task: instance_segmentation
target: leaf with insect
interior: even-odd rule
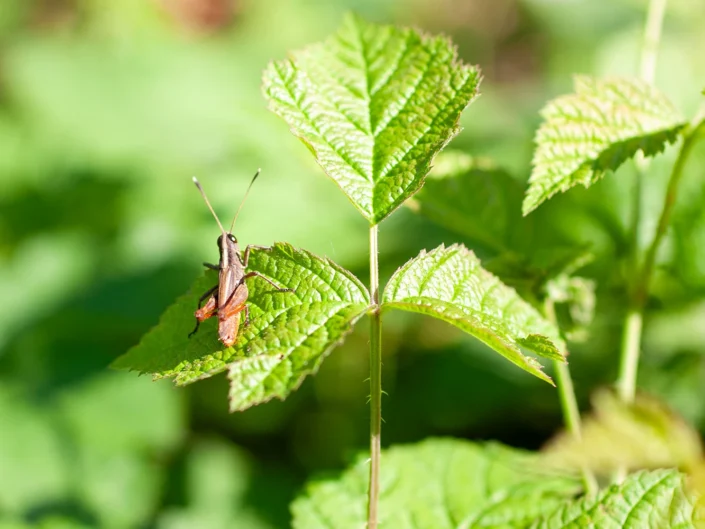
[[[596,79],[585,76],[575,76],[575,94],[562,96],[550,102],[542,111],[544,121],[536,135],[537,146],[533,161],[534,166],[523,206],[525,215],[556,194],[579,184],[589,188],[609,170],[615,171],[620,165],[640,151],[647,157],[662,152],[666,145],[675,141],[686,122],[666,97],[655,88],[641,80],[622,78]]]
[[[528,453],[493,444],[476,444],[460,440],[432,439],[418,444],[391,448],[383,454],[384,464],[381,469],[380,526],[391,529],[453,529],[461,527],[491,529],[526,527],[539,516],[553,512],[565,501],[580,491],[579,480],[564,474],[541,471],[539,458]],[[368,463],[362,458],[338,479],[310,484],[305,493],[292,504],[294,529],[358,529],[365,526],[367,497]]]
[[[482,267],[478,258],[464,246],[453,245],[447,248],[443,246],[429,252],[424,251],[417,257],[409,261],[394,274],[385,288],[382,305],[384,309],[394,308],[431,315],[448,322],[479,339],[519,367],[550,383],[551,379],[542,370],[541,364],[533,358],[523,354],[521,348],[527,349],[541,356],[564,362],[565,346],[556,327],[545,319],[528,303],[518,296],[515,290],[505,285],[496,277]]]
[[[248,270],[257,272],[294,292],[279,292],[261,278],[248,278],[250,325],[242,328],[234,347],[225,348],[218,340],[215,318],[205,321],[196,335],[190,340],[187,336],[194,323],[194,313],[199,295],[217,282],[217,272],[208,270],[193,286],[189,293],[183,296],[164,313],[158,325],[146,334],[140,343],[114,362],[112,367],[152,374],[154,378],[173,377],[177,385],[184,385],[228,369],[231,382],[230,401],[231,410],[242,410],[276,397],[282,399],[298,387],[307,375],[315,372],[323,360],[344,337],[369,306],[368,291],[351,273],[330,261],[284,243],[278,243],[268,250],[252,249]]]
[[[477,95],[480,76],[477,68],[460,63],[455,49],[448,38],[423,35],[413,30],[373,24],[351,15],[346,17],[339,31],[328,40],[292,54],[290,59],[270,64],[264,74],[263,89],[270,108],[288,123],[292,131],[312,152],[323,169],[341,188],[361,213],[373,225],[380,222],[420,188],[435,156],[460,130],[458,123],[461,112]]]

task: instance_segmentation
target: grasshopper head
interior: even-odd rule
[[[226,233],[227,239],[228,237],[229,242],[238,244],[237,243],[237,238],[231,233]],[[217,245],[220,249],[222,247],[223,237],[223,235],[220,235],[217,240]]]

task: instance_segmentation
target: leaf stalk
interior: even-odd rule
[[[705,123],[705,117],[699,116],[691,127],[685,130],[683,134],[683,142],[670,176],[663,207],[653,240],[647,250],[639,285],[636,292],[637,302],[643,307],[646,301],[650,281],[653,271],[659,247],[666,233],[675,203],[679,186],[687,160],[699,135],[699,130]]]
[[[641,347],[641,339],[644,311],[648,298],[648,292],[655,266],[658,250],[666,234],[671,218],[684,168],[695,143],[699,136],[700,129],[705,125],[705,116],[701,111],[692,125],[683,132],[683,142],[669,178],[667,189],[662,210],[653,239],[646,252],[643,264],[633,292],[632,306],[626,317],[622,345],[619,376],[617,381],[617,385],[620,396],[627,403],[633,402],[635,397],[638,365]]]
[[[640,70],[640,77],[650,84],[654,84],[658,50],[659,48],[664,17],[668,0],[650,0],[645,26],[642,47]]]
[[[620,355],[620,365],[617,383],[618,393],[624,402],[633,402],[635,396],[637,372],[641,346],[641,333],[643,325],[643,274],[639,274],[639,226],[641,221],[642,191],[641,179],[648,169],[648,161],[642,156],[637,156],[636,161],[637,175],[636,173],[633,195],[633,209],[631,230],[630,269],[637,278],[633,288],[629,288],[630,306],[625,317]],[[656,67],[664,17],[668,0],[650,0],[644,29],[639,70],[640,76],[644,81],[653,84],[655,80]]]
[[[381,409],[382,387],[381,383],[382,367],[381,342],[381,314],[379,302],[378,230],[376,224],[370,227],[370,294],[372,306],[370,314],[370,476],[368,492],[368,529],[377,529],[378,523],[379,479],[381,451]]]
[[[574,438],[579,441],[582,439],[582,435],[580,414],[574,389],[572,378],[568,364],[554,360],[553,363],[556,376],[556,382],[564,421],[567,429]],[[591,496],[598,491],[598,485],[595,477],[588,467],[583,467],[581,472],[586,493]],[[544,313],[547,319],[558,326],[554,301],[547,297],[544,302]]]

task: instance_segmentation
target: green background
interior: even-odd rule
[[[288,526],[288,504],[307,478],[335,474],[368,445],[367,331],[365,321],[286,402],[273,402],[235,415],[227,413],[227,381],[223,375],[180,389],[133,374],[110,371],[107,365],[134,344],[200,273],[201,261],[216,261],[218,229],[189,179],[197,174],[224,222],[234,213],[254,170],[263,170],[237,224],[239,241],[263,246],[281,240],[329,257],[367,281],[367,224],[281,121],[268,111],[260,90],[260,76],[267,63],[333,32],[348,9],[376,22],[405,24],[452,36],[463,59],[482,67],[481,97],[462,116],[463,131],[450,147],[493,159],[523,185],[528,176],[540,108],[552,97],[572,90],[572,73],[633,75],[637,72],[645,6],[641,0],[411,0],[407,1],[203,0],[3,0],[0,10],[0,527],[212,527],[279,528]],[[437,435],[499,440],[514,446],[538,448],[562,426],[556,390],[511,365],[486,347],[444,323],[420,316],[390,313],[384,319],[383,444],[410,442]],[[702,431],[705,426],[705,325],[705,189],[702,184],[705,150],[701,144],[688,164],[670,232],[660,256],[647,316],[640,386],[664,398]],[[534,236],[518,243],[520,251],[536,255],[548,248],[590,244],[597,258],[581,273],[598,281],[597,315],[586,343],[571,345],[570,363],[581,405],[586,408],[591,390],[615,380],[622,319],[633,166],[628,164],[589,190],[575,189],[541,207],[528,218]],[[670,0],[655,82],[688,117],[694,115],[705,81],[705,12],[699,0]],[[487,260],[496,256],[490,248],[441,229],[403,207],[380,226],[382,280],[421,249],[462,241]],[[653,232],[675,149],[652,162],[642,184],[643,210],[638,244],[647,245]]]

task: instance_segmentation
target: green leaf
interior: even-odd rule
[[[226,348],[217,340],[216,317],[206,320],[195,337],[187,338],[195,322],[193,314],[201,294],[217,283],[217,273],[210,271],[197,281],[189,293],[176,301],[163,315],[158,325],[146,334],[140,343],[114,362],[113,367],[153,374],[154,378],[175,377],[176,385],[184,385],[220,372],[230,366],[231,392],[231,410],[241,410],[277,397],[282,399],[299,386],[305,376],[315,372],[324,358],[344,337],[369,306],[368,291],[351,273],[332,262],[284,243],[278,243],[269,249],[251,251],[248,271],[257,271],[283,287],[292,288],[295,292],[278,292],[265,281],[257,277],[248,280],[250,325],[246,327],[241,323],[239,338],[233,347]]]
[[[522,222],[520,211],[523,193],[523,187],[506,172],[496,166],[492,161],[481,158],[475,158],[460,152],[445,151],[438,156],[423,188],[407,203],[411,208],[447,229],[463,235],[493,250],[502,251],[512,247],[512,234],[516,232],[516,226]]]
[[[383,298],[383,308],[394,308],[427,314],[442,319],[473,335],[523,369],[550,383],[551,379],[542,370],[542,366],[534,358],[523,355],[519,347],[528,349],[543,357],[564,361],[564,345],[555,326],[543,319],[536,309],[519,297],[515,290],[505,285],[491,273],[483,269],[478,258],[464,246],[454,245],[447,248],[441,246],[428,253],[424,251],[417,257],[409,261],[396,272],[386,286]]]
[[[587,329],[594,319],[596,302],[596,281],[582,277],[573,277],[566,274],[562,274],[547,281],[545,286],[546,298],[552,301],[555,305],[565,306],[567,314],[565,318],[559,317],[559,325],[565,337],[572,342],[585,341],[588,337]]]
[[[660,529],[678,529],[695,528],[693,499],[685,489],[683,476],[675,470],[659,470],[651,472],[643,471],[630,475],[621,485],[614,485],[596,495],[568,503],[549,516],[533,525],[533,529],[579,529],[590,527],[605,529],[643,529],[647,528]]]
[[[528,255],[510,251],[504,252],[489,260],[485,264],[486,269],[498,276],[507,284],[517,290],[523,298],[529,301],[536,307],[542,307],[547,297],[557,303],[571,304],[575,301],[572,296],[558,295],[550,290],[552,282],[563,276],[572,279],[578,270],[595,258],[587,246],[551,246],[533,251]],[[563,324],[558,326],[564,331]]]
[[[0,387],[0,415],[5,426],[0,435],[0,510],[7,514],[20,514],[43,502],[57,501],[67,495],[71,489],[71,480],[68,471],[69,467],[63,456],[65,447],[61,436],[54,427],[55,417],[48,412],[27,401],[22,393],[11,388],[5,379]]]
[[[85,522],[54,514],[51,514],[39,520],[31,522],[11,519],[0,519],[0,529],[90,529],[92,526],[84,524]]]
[[[604,390],[597,393],[593,401],[593,412],[583,419],[581,440],[566,432],[561,433],[546,446],[544,462],[555,468],[578,470],[588,468],[600,475],[611,476],[619,469],[633,470],[651,468],[677,467],[688,475],[687,488],[697,499],[694,503],[697,516],[705,519],[705,462],[700,435],[694,428],[660,401],[641,393],[632,404],[626,404],[612,392]],[[691,527],[690,525],[674,526],[665,523],[648,526],[653,527]]]
[[[547,461],[563,468],[570,467],[576,469],[587,467],[598,473],[608,475],[620,468],[631,470],[646,468],[679,467],[687,471],[696,470],[703,466],[703,449],[698,432],[660,401],[642,394],[638,395],[634,403],[626,404],[610,391],[603,390],[597,393],[593,400],[593,412],[583,419],[581,440],[566,432],[561,433],[546,446]]]
[[[271,529],[270,525],[264,522],[248,503],[247,495],[252,480],[249,456],[233,444],[219,439],[206,439],[197,441],[187,456],[185,472],[186,488],[186,506],[172,506],[161,512],[156,525],[158,529],[183,529],[196,527],[202,529],[242,528],[247,529]]]
[[[94,377],[80,385],[74,385],[57,399],[58,415],[63,421],[62,433],[70,435],[75,444],[70,457],[71,474],[75,479],[72,491],[81,502],[104,526],[135,527],[147,520],[158,507],[166,472],[148,454],[168,454],[178,447],[186,430],[181,396],[166,384],[153,384],[145,379],[114,372]]]
[[[122,373],[108,372],[92,378],[81,385],[74,384],[70,390],[62,394],[57,400],[60,415],[65,423],[64,427],[81,445],[94,447],[116,453],[138,453],[144,451],[167,452],[174,449],[182,442],[186,427],[182,399],[167,385],[157,384]]]
[[[84,446],[80,447],[67,463],[72,468],[72,475],[76,481],[73,492],[80,503],[101,522],[101,527],[137,527],[146,522],[159,507],[164,485],[167,479],[166,469],[160,466],[152,459],[136,451],[117,452],[113,449],[96,446]]]
[[[539,307],[547,297],[560,306],[558,313],[560,327],[564,335],[572,341],[584,341],[587,337],[587,327],[593,319],[595,302],[595,282],[570,275],[593,258],[585,248],[552,248],[537,251],[531,246],[534,235],[531,219],[522,218],[520,210],[523,194],[522,186],[507,173],[499,168],[490,160],[472,157],[461,152],[445,151],[439,155],[423,187],[407,204],[413,210],[424,215],[445,228],[460,234],[500,254],[487,263],[487,269],[495,273],[510,286],[515,287],[522,297]]]
[[[537,146],[533,161],[534,166],[523,206],[523,214],[528,214],[546,200],[579,184],[589,187],[602,177],[607,170],[615,170],[624,162],[641,150],[645,156],[652,156],[663,150],[667,144],[675,141],[686,122],[665,96],[649,84],[637,79],[614,78],[602,80],[583,76],[575,76],[575,94],[562,96],[550,102],[542,111],[543,122],[536,135]]]
[[[341,188],[362,214],[373,224],[380,222],[420,188],[434,157],[460,130],[458,120],[463,109],[476,97],[480,76],[477,67],[464,65],[458,60],[455,48],[446,36],[431,37],[412,30],[372,24],[352,15],[346,17],[339,31],[326,41],[293,53],[290,59],[270,64],[263,76],[263,90],[271,109],[288,123],[292,131],[312,152],[323,169]]]
[[[380,479],[379,526],[388,529],[445,529],[468,528],[496,529],[514,527],[526,527],[539,516],[552,512],[581,489],[575,478],[542,472],[531,455],[495,444],[482,445],[458,440],[431,439],[415,445],[396,447],[384,451]],[[357,529],[365,527],[369,463],[362,459],[338,479],[310,484],[304,495],[292,502],[293,528],[298,529]]]

